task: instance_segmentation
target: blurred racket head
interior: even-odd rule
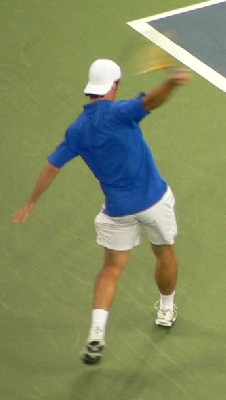
[[[138,75],[153,71],[166,70],[174,69],[179,66],[179,62],[172,56],[160,47],[156,45],[145,37],[139,35],[134,38],[132,42],[128,43],[123,50],[121,57],[121,63],[122,67],[126,74],[133,75]],[[169,34],[166,35],[169,37]]]
[[[159,47],[153,44],[147,44],[146,48],[139,49],[137,55],[134,54],[134,74],[138,75],[146,73],[151,71],[155,71],[175,68],[176,64],[175,60],[169,54]]]

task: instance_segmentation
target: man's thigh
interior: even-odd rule
[[[138,220],[132,215],[125,216],[121,217],[110,217],[106,215],[102,211],[95,217],[95,227],[97,235],[97,243],[105,247],[105,248],[120,251],[131,250],[135,246],[139,245],[140,241],[140,224]]]
[[[177,233],[177,225],[175,213],[174,209],[175,203],[175,199],[173,193],[169,187],[167,191],[161,200],[153,206],[146,210],[142,212],[137,214],[136,216],[141,223],[143,227],[150,242],[155,245],[170,245],[174,244]]]

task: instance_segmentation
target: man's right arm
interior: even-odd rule
[[[191,75],[189,71],[185,70],[177,69],[179,70],[175,70],[169,79],[161,85],[156,88],[152,90],[144,96],[142,100],[143,100],[144,107],[146,111],[150,111],[162,105],[170,96],[178,86],[184,85],[189,82],[190,78],[191,80]]]
[[[60,169],[48,163],[44,168],[40,174],[36,184],[29,198],[24,207],[18,210],[12,217],[12,222],[17,224],[21,222],[25,223],[30,214],[36,205],[36,204],[38,200],[42,194],[49,186],[57,174],[59,173]]]

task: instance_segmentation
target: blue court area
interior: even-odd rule
[[[143,236],[141,245],[134,249],[118,287],[117,297],[111,311],[106,337],[106,348],[102,364],[90,368],[80,362],[80,355],[90,324],[94,281],[103,263],[103,249],[96,244],[93,222],[103,203],[103,195],[95,179],[81,159],[75,160],[66,166],[43,196],[26,225],[12,225],[10,216],[25,203],[48,156],[63,137],[65,130],[81,111],[86,99],[83,92],[87,79],[88,66],[97,58],[108,57],[120,63],[120,54],[126,53],[127,43],[135,43],[139,34],[128,26],[127,22],[194,4],[194,0],[110,0],[81,1],[69,0],[1,0],[0,22],[1,30],[0,119],[0,169],[1,183],[0,198],[1,338],[1,400],[224,400],[226,391],[225,320],[226,293],[225,242],[226,213],[225,209],[226,141],[225,93],[194,72],[192,81],[186,88],[182,88],[161,108],[152,113],[142,124],[145,139],[151,147],[160,170],[175,193],[179,233],[176,246],[179,260],[179,278],[176,296],[178,319],[172,330],[160,329],[153,324],[156,314],[154,305],[159,296],[154,280],[154,259],[147,241]],[[157,29],[176,27],[180,43],[215,65],[225,76],[225,4],[154,22]],[[159,85],[168,76],[167,72],[160,71],[137,76],[124,73],[120,86],[119,99],[126,99]],[[208,36],[208,47],[203,41]]]
[[[182,13],[159,19],[155,21],[151,21],[149,24],[161,32],[170,33],[169,38],[203,62],[221,74],[226,78],[226,43],[225,39],[226,35],[226,2]]]

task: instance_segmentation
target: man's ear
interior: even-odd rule
[[[116,91],[118,89],[119,81],[115,81],[113,84],[112,89]]]

